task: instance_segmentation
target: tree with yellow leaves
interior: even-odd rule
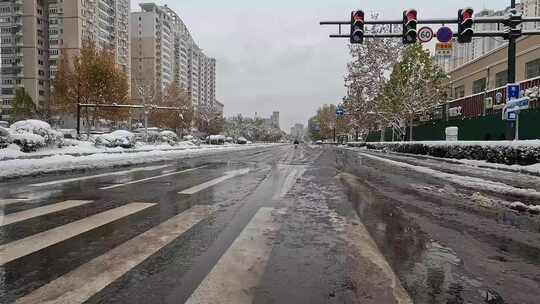
[[[116,65],[114,51],[107,49],[98,49],[93,41],[85,41],[78,55],[69,56],[65,53],[61,54],[58,70],[52,83],[51,109],[58,114],[69,114],[76,115],[78,103],[95,104],[125,104],[128,100],[129,87],[127,75]],[[97,108],[88,108],[82,113],[86,120],[87,126],[95,125],[100,118],[112,121],[126,120],[129,111],[118,109],[105,109]]]

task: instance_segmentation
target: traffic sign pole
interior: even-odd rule
[[[515,135],[514,140],[519,140],[519,117],[520,111],[516,111],[515,114],[516,112],[515,130]]]

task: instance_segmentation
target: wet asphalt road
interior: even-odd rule
[[[0,222],[0,303],[369,303],[483,303],[487,292],[500,299],[491,303],[540,303],[540,216],[511,210],[496,203],[503,200],[537,203],[536,199],[467,187],[362,155],[365,151],[330,147],[281,145],[129,167],[26,178],[4,182],[0,188],[0,208],[3,212]],[[519,188],[540,189],[540,177],[472,167],[413,157],[368,152],[375,156],[444,172],[494,181]]]

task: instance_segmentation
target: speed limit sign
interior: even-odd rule
[[[434,33],[432,29],[428,27],[422,27],[418,32],[418,38],[420,42],[425,43],[426,43],[432,40],[434,36]]]

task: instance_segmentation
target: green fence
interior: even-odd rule
[[[413,127],[413,139],[417,141],[436,140],[445,140],[445,127],[455,126],[459,128],[459,140],[501,140],[513,138],[514,131],[508,122],[502,120],[500,114],[497,115],[485,116],[473,118],[431,122]],[[540,139],[540,109],[524,111],[520,114],[520,128],[519,133],[520,139]],[[380,141],[380,132],[371,132],[366,141],[371,142]],[[385,141],[392,141],[392,129],[385,129]]]

